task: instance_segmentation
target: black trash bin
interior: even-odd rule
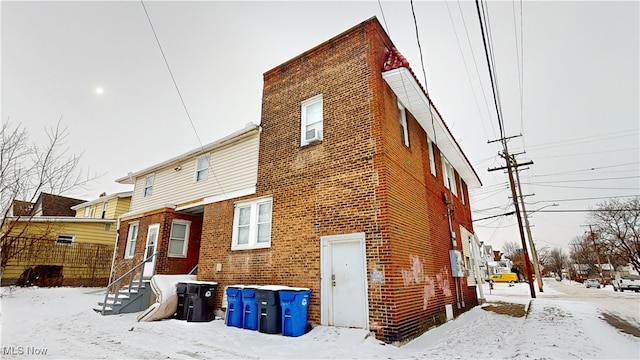
[[[282,323],[281,318],[281,309],[278,290],[285,288],[283,287],[269,286],[264,286],[255,290],[256,296],[256,300],[258,307],[258,331],[263,333],[274,334],[281,333],[281,327]]]
[[[213,304],[215,289],[218,283],[201,283],[187,283],[188,309],[187,322],[207,322],[212,321],[215,317],[213,310],[214,309]]]
[[[183,282],[180,282],[176,285],[177,297],[178,300],[176,313],[174,314],[174,318],[180,320],[187,320],[189,303],[187,292],[187,283]]]

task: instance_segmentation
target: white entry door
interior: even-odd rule
[[[144,259],[148,258],[152,255],[156,253],[156,249],[157,245],[159,230],[159,224],[151,224],[148,229],[146,243]],[[147,260],[143,268],[143,277],[148,278],[152,277],[154,273],[157,256],[156,256],[151,259]]]
[[[365,248],[364,243],[365,237],[363,232],[355,234],[321,237],[322,257],[322,276],[321,301],[322,324],[331,326],[363,328],[368,330],[368,305]]]

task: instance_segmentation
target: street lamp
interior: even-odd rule
[[[543,284],[538,261],[538,257],[531,232],[527,214],[524,205],[523,201],[523,208],[525,224],[529,241],[529,245],[531,249],[531,253],[533,260],[534,270],[538,285],[539,291],[543,293]],[[529,215],[539,211],[546,208],[554,206],[559,206],[556,202],[542,207],[533,211],[529,213]]]

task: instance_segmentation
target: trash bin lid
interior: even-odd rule
[[[260,290],[281,291],[279,290],[287,290],[291,289],[287,286],[279,285],[266,285],[258,288]]]

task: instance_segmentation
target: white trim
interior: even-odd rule
[[[167,257],[184,258],[187,256],[187,252],[188,246],[189,236],[191,221],[180,219],[176,219],[172,221],[172,226],[170,230],[169,237],[167,252]],[[186,225],[183,247],[181,254],[172,254],[170,251],[172,238],[173,228],[175,224],[182,225]]]
[[[205,197],[202,203],[204,205],[222,201],[234,198],[245,196],[252,195],[256,193],[256,187],[254,186],[229,192],[213,196]],[[180,211],[182,209],[175,209]],[[190,205],[190,207],[192,206],[194,205]]]
[[[363,297],[364,301],[365,321],[365,325],[364,330],[369,330],[369,312],[368,285],[366,247],[366,237],[364,232],[357,233],[323,236],[320,237],[320,261],[321,267],[320,271],[321,277],[320,301],[321,311],[321,325],[327,325],[329,320],[329,308],[331,292],[327,290],[331,285],[331,278],[323,277],[323,272],[327,269],[331,269],[331,257],[328,253],[330,244],[334,243],[345,242],[359,241],[361,246],[362,258],[363,265],[362,268],[362,274],[364,281]]]
[[[430,103],[421,87],[408,69],[403,67],[383,72],[382,77],[403,104],[408,108],[412,115],[417,121],[430,138],[435,140],[440,151],[444,153],[458,172],[465,180],[469,188],[480,188],[482,184],[478,176],[470,163],[446,126],[438,114],[432,110],[433,106]]]

